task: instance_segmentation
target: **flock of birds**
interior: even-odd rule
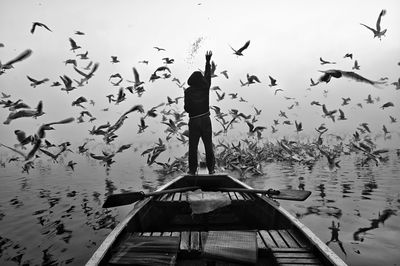
[[[214,128],[214,141],[217,163],[221,170],[229,170],[238,171],[242,177],[249,173],[254,175],[263,174],[262,168],[263,163],[276,160],[301,163],[311,167],[322,157],[326,157],[330,170],[340,167],[339,161],[340,155],[358,151],[363,154],[363,165],[372,162],[378,164],[386,159],[387,149],[378,149],[367,122],[359,124],[349,140],[335,135],[338,142],[333,145],[329,144],[325,136],[329,135],[326,121],[316,128],[317,136],[304,142],[283,138],[275,142],[267,141],[263,133],[267,129],[267,125],[256,125],[260,118],[263,109],[254,107],[254,113],[244,113],[237,109],[231,108],[225,113],[222,109],[229,96],[231,101],[248,102],[238,93],[227,93],[218,86],[212,86],[210,96],[215,96],[218,106],[212,105],[213,117],[218,124]],[[164,101],[146,110],[142,104],[133,105],[114,121],[88,127],[89,134],[82,144],[74,145],[69,141],[53,144],[45,133],[63,125],[74,123],[96,123],[96,118],[90,111],[96,104],[93,100],[83,96],[71,100],[71,107],[81,109],[78,117],[70,117],[42,124],[34,134],[28,134],[20,129],[14,131],[17,143],[11,146],[0,142],[0,146],[12,151],[14,155],[5,160],[1,159],[2,166],[17,161],[23,161],[23,172],[29,172],[39,158],[49,158],[56,163],[61,156],[68,156],[67,152],[76,152],[98,161],[109,169],[114,162],[117,155],[132,147],[132,143],[122,144],[114,151],[104,151],[96,154],[88,144],[95,137],[101,137],[106,146],[118,139],[117,133],[132,113],[139,113],[138,135],[148,131],[150,119],[161,117],[160,123],[165,126],[165,137],[160,136],[155,144],[142,151],[141,155],[146,156],[148,165],[158,164],[161,174],[170,174],[176,172],[186,172],[187,164],[187,154],[165,162],[159,160],[159,155],[168,149],[166,143],[173,138],[186,146],[188,142],[187,115],[183,110],[183,91],[176,97],[169,97]],[[118,93],[105,95],[104,101],[110,106],[101,110],[106,111],[128,99],[128,95],[142,96],[146,91],[146,86],[160,79],[170,80],[184,91],[186,84],[173,75],[170,66],[176,62],[173,58],[165,56],[162,60],[162,65],[156,68],[147,81],[141,78],[137,68],[132,67],[133,80],[126,79],[119,73],[111,74],[108,80],[112,86],[119,87]],[[77,88],[86,86],[96,75],[100,63],[91,61],[87,52],[77,53],[83,49],[71,36],[69,42],[73,57],[64,61],[65,67],[70,67],[75,71],[76,77],[71,77],[64,74],[59,75],[59,80],[52,81],[50,87],[57,87],[71,98]],[[400,90],[400,79],[390,84],[387,77],[376,81],[362,76],[357,72],[360,68],[359,62],[355,59],[351,72],[335,68],[320,71],[321,75],[316,82],[311,78],[308,90],[322,83],[329,83],[332,79],[347,78],[363,83],[367,86],[385,86],[394,85],[396,90]],[[30,119],[45,115],[43,101],[39,101],[36,107],[32,108],[21,99],[15,100],[10,93],[2,92],[0,105],[9,112],[3,124],[7,126],[14,120],[23,118]],[[320,107],[323,118],[333,122],[347,119],[344,109],[351,102],[351,98],[342,98],[341,107],[330,110],[323,102],[311,101],[309,108]],[[293,126],[296,133],[303,131],[302,122],[289,118],[286,110],[281,110],[270,126],[271,134],[275,134],[281,126]],[[0,77],[13,69],[19,63],[26,60],[34,53],[28,49],[4,64],[0,63]],[[235,143],[227,141],[225,137],[239,122],[248,125],[247,137]],[[380,28],[381,20],[387,11],[381,10],[375,28],[361,24],[373,32],[375,37],[381,39],[387,31]],[[213,82],[221,78],[230,79],[228,70],[217,72],[217,65],[212,60],[211,71]],[[256,75],[247,73],[243,82],[240,78],[240,86],[251,86],[263,83]],[[268,75],[269,81],[268,87],[272,90],[274,96],[284,92],[274,77]],[[39,79],[26,75],[31,87],[48,86],[49,78]],[[250,40],[238,49],[231,47],[234,55],[243,57],[250,44]],[[40,28],[52,32],[48,26],[39,22],[33,22],[30,32],[34,34]],[[301,104],[296,98],[284,96],[285,100],[294,102],[286,109],[293,110]],[[369,94],[365,100],[366,104],[380,103],[380,97],[374,98]],[[390,138],[392,133],[384,124],[381,131],[385,138]],[[388,101],[378,106],[383,110],[394,106],[394,102]],[[320,65],[335,65],[336,62],[325,60],[321,56]],[[118,56],[112,55],[109,63],[114,64],[120,63]],[[167,53],[165,48],[154,46],[155,53]],[[66,165],[73,170],[77,163],[70,159]],[[397,117],[389,115],[391,124],[397,123]],[[343,58],[353,59],[353,53],[346,53]],[[149,60],[142,60],[137,63],[148,65]],[[76,31],[74,35],[85,36],[84,32]],[[356,105],[363,109],[362,103]],[[6,47],[2,43],[0,48]],[[324,90],[325,97],[328,90]]]

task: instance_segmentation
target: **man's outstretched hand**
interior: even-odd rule
[[[205,56],[207,61],[211,61],[210,60],[212,56],[212,51],[207,51]]]

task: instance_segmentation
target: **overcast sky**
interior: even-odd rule
[[[122,113],[136,104],[143,104],[146,110],[166,100],[167,95],[174,98],[183,95],[183,91],[171,79],[176,76],[183,84],[193,71],[204,68],[204,55],[207,50],[212,50],[218,76],[211,82],[227,93],[237,93],[249,102],[243,103],[233,100],[227,95],[223,101],[217,102],[215,92],[211,92],[211,104],[220,106],[226,113],[232,107],[249,114],[255,113],[253,107],[263,110],[257,125],[268,126],[264,136],[270,136],[273,119],[284,120],[277,116],[280,110],[285,111],[291,121],[302,121],[306,133],[315,135],[314,127],[325,122],[333,133],[353,133],[360,122],[368,122],[375,132],[379,132],[384,124],[393,132],[399,132],[399,124],[390,124],[389,115],[400,119],[400,92],[392,85],[377,87],[347,79],[333,79],[329,84],[321,84],[308,90],[311,77],[316,81],[321,74],[319,70],[334,68],[351,71],[355,59],[361,66],[357,73],[373,81],[388,76],[388,85],[400,78],[400,1],[395,1],[187,1],[53,1],[32,1],[0,0],[0,6],[0,60],[4,63],[29,48],[34,52],[26,61],[16,63],[13,68],[0,76],[0,91],[10,95],[12,100],[21,99],[32,107],[43,99],[45,114],[37,119],[25,118],[12,121],[10,125],[0,124],[1,143],[15,143],[14,129],[21,129],[30,134],[34,134],[40,124],[78,116],[83,109],[71,106],[71,102],[81,96],[96,101],[96,106],[85,106],[98,119],[92,123],[72,124],[68,126],[57,126],[57,132],[50,133],[53,139],[62,140],[74,138],[79,141],[88,136],[88,129],[109,122],[114,123]],[[85,67],[89,61],[98,62],[100,67],[88,84],[68,94],[50,84],[64,74],[76,79],[81,78],[71,65],[65,65],[64,60],[77,58],[79,68]],[[126,91],[128,99],[118,105],[108,103],[106,95],[117,94],[119,86],[113,86],[109,80],[110,75],[120,73],[124,79],[120,85],[125,87],[133,85],[126,80],[133,80],[132,67],[137,67],[146,91],[141,98]],[[334,122],[322,117],[322,107],[309,105],[314,100],[325,103],[328,109],[344,109],[349,120]],[[164,57],[174,58],[174,63],[169,66],[172,72],[172,78],[149,82],[150,75],[157,67],[162,66]],[[137,133],[140,114],[132,113],[119,133],[128,139]],[[381,9],[388,11],[381,21],[382,28],[388,31],[381,41],[373,37],[373,33],[359,23],[374,27]],[[241,87],[240,80],[245,81],[247,73],[258,76],[262,83]],[[27,75],[36,79],[50,78],[50,82],[31,88]],[[234,55],[230,46],[238,50],[248,39],[251,43],[241,57]],[[155,136],[157,131],[166,128],[155,122],[160,121],[159,117],[147,123],[156,123],[147,131]],[[51,32],[42,27],[37,27],[34,34],[29,33],[33,22],[42,22],[50,28]],[[294,126],[281,126],[280,133],[294,134]],[[374,98],[379,97],[380,101],[369,105],[364,101],[369,93]],[[81,48],[74,53],[70,49],[70,36]],[[378,108],[387,101],[392,101],[396,106],[383,110]],[[75,54],[87,52],[90,60],[79,60]],[[1,123],[7,118],[9,111],[3,108],[0,112]],[[342,97],[352,98],[349,106],[341,107]],[[335,61],[335,65],[320,65],[319,57],[329,61]],[[269,75],[277,80],[278,86],[269,88]],[[121,63],[111,64],[111,56],[117,56]],[[287,110],[295,101],[299,101],[299,107]],[[220,73],[223,69],[228,71],[229,80]],[[353,59],[344,58],[345,53],[353,53]],[[213,121],[214,130],[219,130],[218,122]],[[163,47],[166,51],[158,51],[153,46]],[[149,65],[138,63],[142,60],[149,60]],[[182,99],[176,109],[183,110]],[[82,31],[86,35],[75,35],[77,30]],[[275,88],[284,90],[274,95]],[[248,129],[243,122],[238,128]],[[283,96],[296,98],[287,101]],[[102,112],[102,108],[109,108],[109,112]],[[362,103],[363,108],[358,107],[356,103]],[[137,139],[148,137],[142,134]],[[324,89],[329,92],[324,96]]]

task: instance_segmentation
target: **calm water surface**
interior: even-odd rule
[[[118,160],[109,172],[92,159],[80,156],[73,160],[79,162],[74,172],[66,168],[66,161],[54,164],[45,160],[38,163],[29,175],[21,173],[19,162],[7,164],[5,168],[0,168],[1,185],[0,192],[0,265],[83,265],[107,235],[129,211],[129,206],[108,210],[101,209],[105,196],[111,193],[118,193],[124,190],[152,190],[176,176],[158,177],[152,168],[140,166],[143,159],[137,153],[136,157],[125,157]],[[389,156],[389,160],[380,165],[360,166],[361,155],[354,154],[341,157],[341,167],[335,171],[328,170],[325,157],[317,162],[313,169],[297,164],[283,163],[269,163],[264,166],[265,176],[248,177],[242,181],[256,188],[283,188],[304,189],[312,191],[312,195],[304,202],[281,201],[282,205],[291,213],[297,217],[325,242],[345,261],[350,265],[398,265],[400,261],[400,219],[398,213],[400,206],[400,158],[393,151]],[[339,238],[331,239],[333,222],[335,227],[340,225]]]

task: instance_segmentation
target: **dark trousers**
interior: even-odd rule
[[[206,156],[206,164],[209,172],[214,171],[215,164],[215,160],[212,141],[212,129],[211,120],[209,116],[205,116],[197,118],[191,119],[189,121],[189,171],[194,174],[197,170],[198,164],[197,152],[198,154],[198,145],[200,136],[204,144]]]

